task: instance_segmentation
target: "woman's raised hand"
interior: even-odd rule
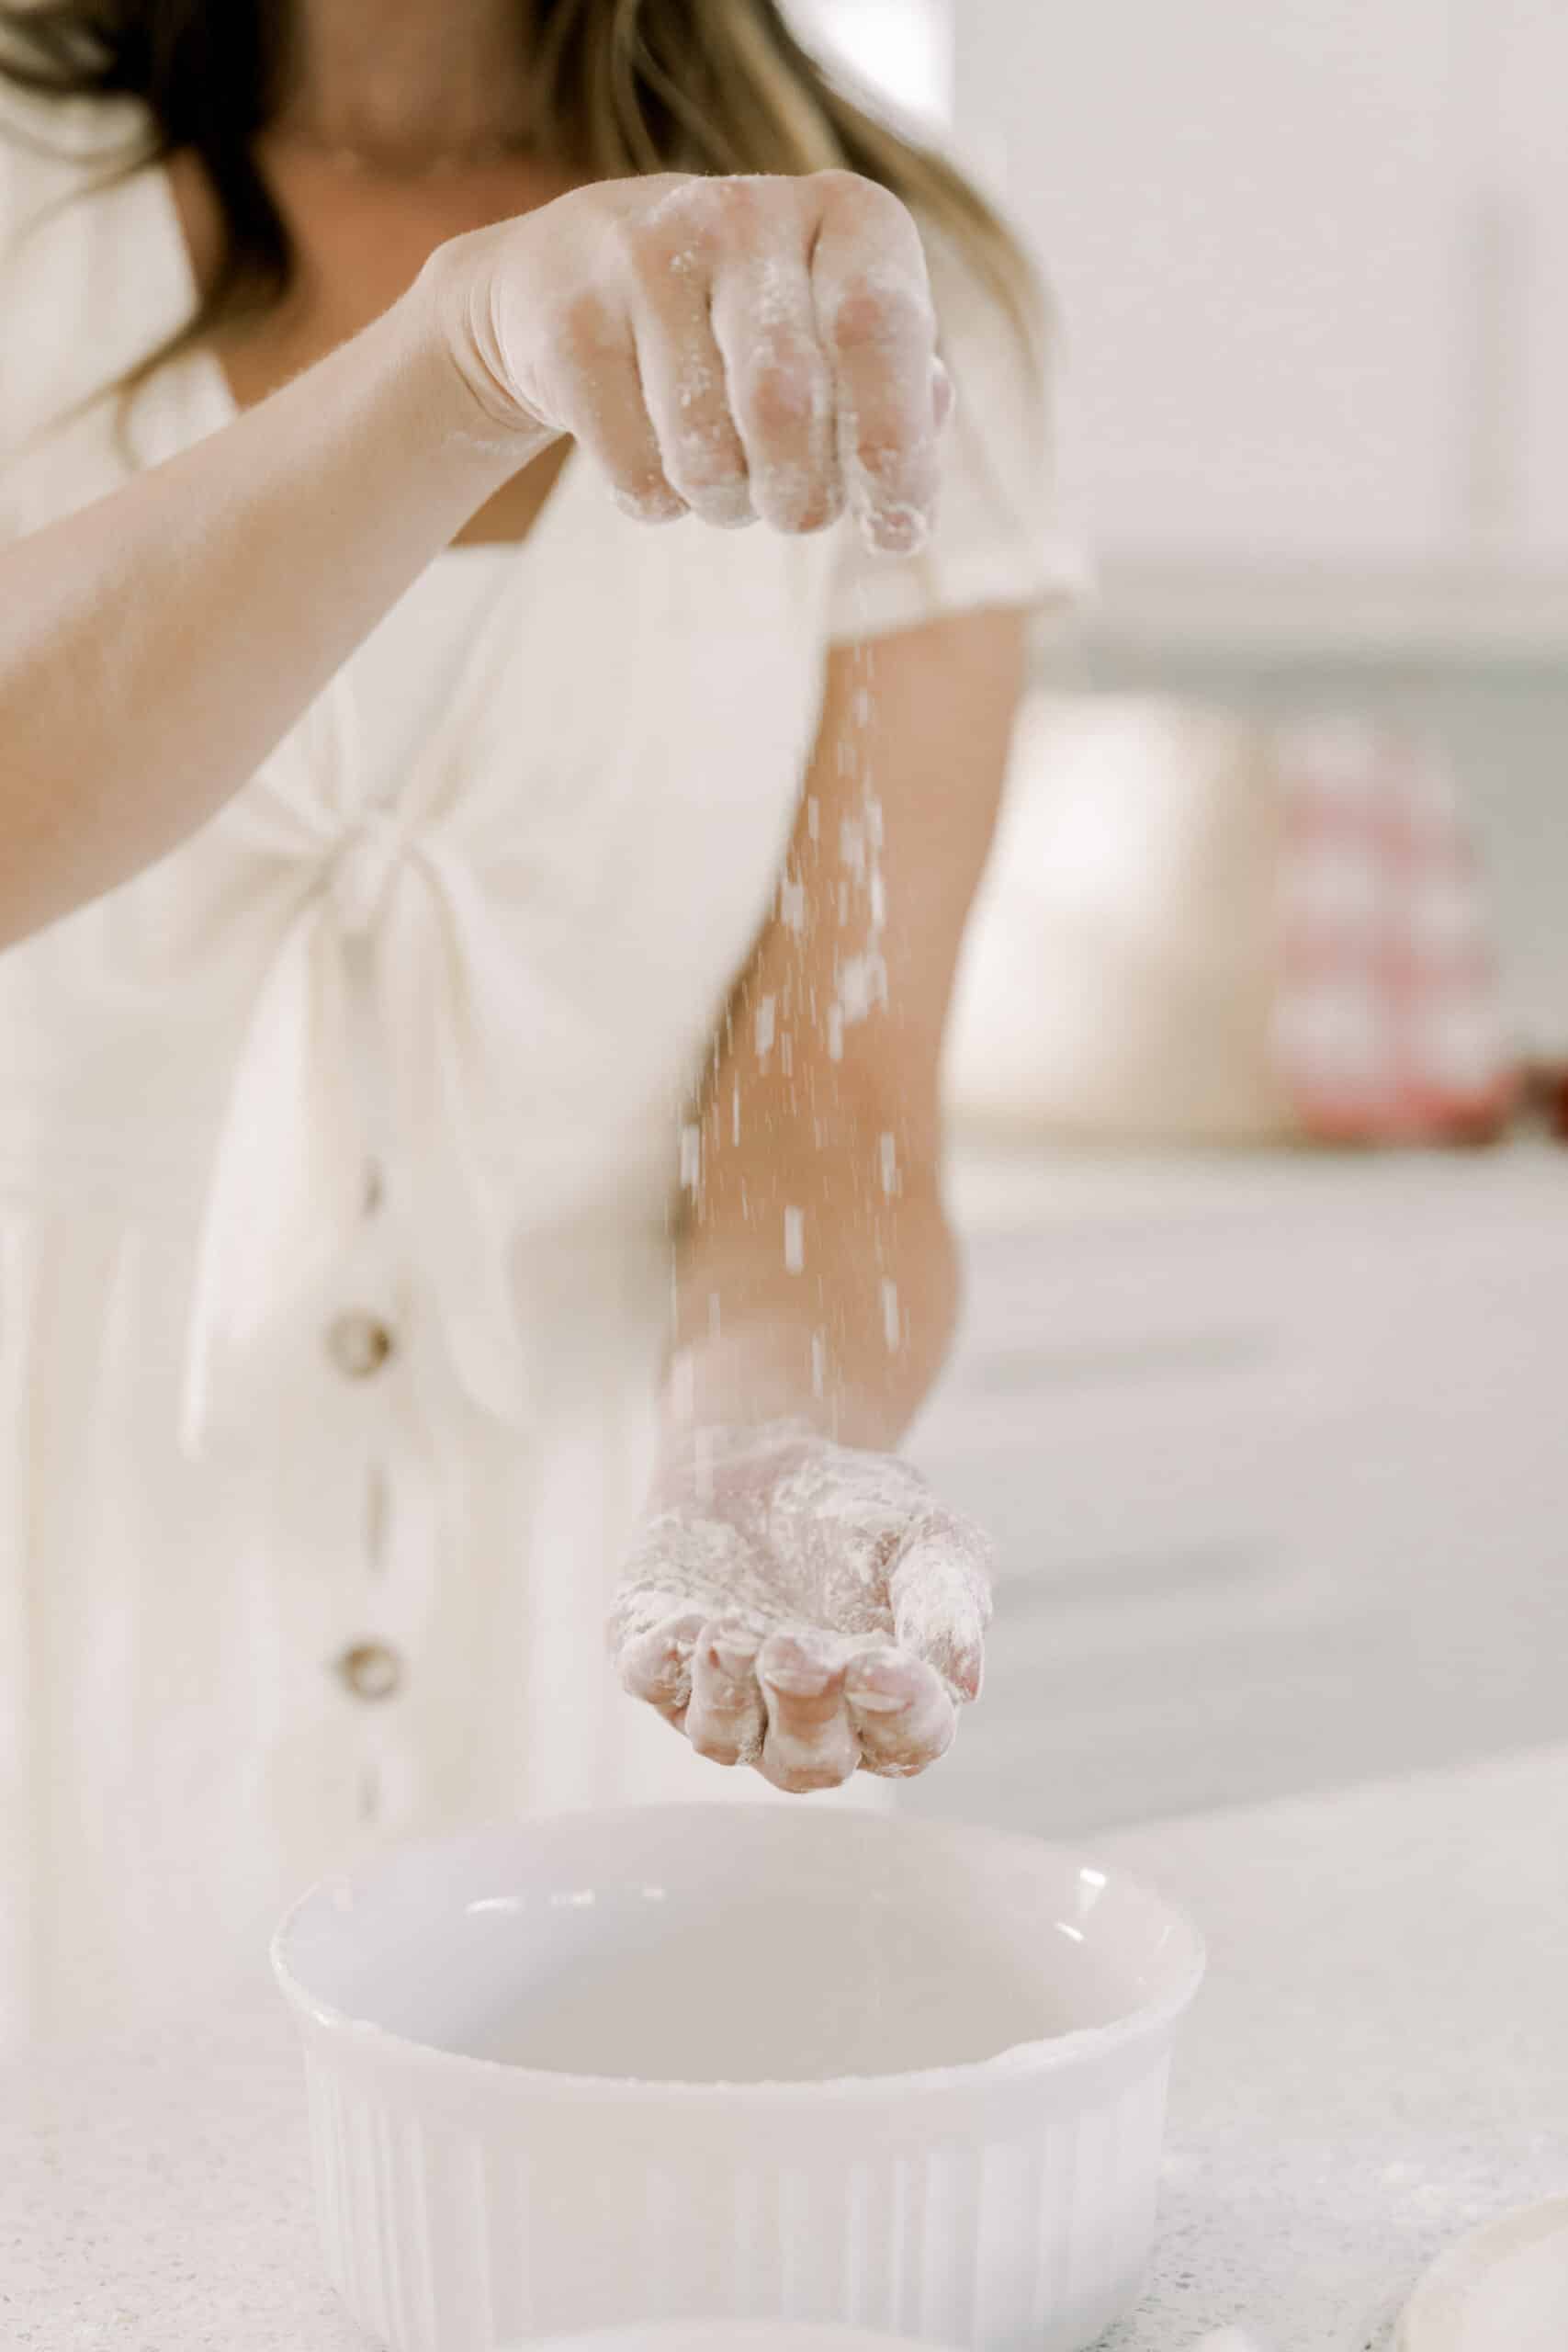
[[[872,545],[896,554],[924,544],[937,491],[939,442],[953,395],[936,349],[936,324],[919,233],[904,204],[876,184],[842,170],[797,178],[658,176],[588,186],[499,228],[483,230],[443,246],[428,272],[447,345],[474,401],[477,430],[531,438],[569,435],[590,455],[626,514],[652,524],[688,514],[726,529],[761,520],[792,535],[823,529],[849,507]]]

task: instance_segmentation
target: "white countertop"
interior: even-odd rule
[[[1308,1147],[1074,1146],[1043,1140],[992,1141],[970,1133],[951,1148],[945,1173],[950,1206],[960,1227],[971,1237],[1010,1232],[1047,1233],[1066,1223],[1184,1219],[1215,1215],[1272,1216],[1282,1211],[1404,1216],[1414,1213],[1482,1225],[1517,1207],[1542,1205],[1560,1216],[1568,1189],[1568,1147],[1531,1136],[1478,1148],[1339,1149]]]
[[[1161,2245],[1144,2306],[1109,2339],[1104,2352],[1185,2352],[1211,2331],[1244,2323],[1263,2352],[1381,2352],[1392,2315],[1427,2257],[1482,2217],[1568,2188],[1568,1746],[1444,1773],[1177,1822],[1094,1841],[1189,1902],[1211,1938],[1212,1978],[1179,2046]],[[45,2054],[0,2075],[0,2341],[12,2352],[360,2352],[364,2341],[337,2309],[316,2267],[299,2066],[286,2021],[259,1984],[254,2008],[95,2049]]]

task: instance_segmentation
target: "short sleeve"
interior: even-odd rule
[[[877,636],[963,611],[999,605],[1035,609],[1069,606],[1080,599],[1089,576],[1080,540],[1060,514],[1055,483],[1049,361],[1031,347],[1001,300],[952,249],[928,235],[928,256],[939,318],[940,345],[958,394],[956,412],[946,439],[941,499],[931,539],[918,557],[893,558],[866,548],[852,521],[840,526],[829,620],[829,639],[836,642]]]

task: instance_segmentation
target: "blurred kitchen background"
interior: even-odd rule
[[[1059,1832],[1482,1754],[1568,1733],[1568,8],[1552,0],[796,0],[809,38],[957,147],[1043,257],[1060,308],[1062,503],[1093,549],[1099,586],[1085,615],[1043,635],[1004,831],[969,952],[953,1045],[953,1197],[971,1246],[966,1336],[913,1449],[947,1494],[998,1532],[1002,1578],[990,1689],[952,1761],[912,1801]]]

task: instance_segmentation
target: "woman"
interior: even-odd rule
[[[4,2030],[13,2037],[209,1999],[295,1887],[365,1845],[483,1812],[736,1784],[820,1788],[915,1772],[942,1754],[981,1677],[983,1548],[890,1453],[941,1361],[954,1309],[953,1256],[938,1191],[937,1060],[952,970],[990,830],[1021,672],[1025,608],[1054,593],[1021,264],[975,196],[831,88],[762,0],[57,0],[0,10],[9,87],[0,145],[0,1531]],[[951,369],[962,395],[931,531]]]

